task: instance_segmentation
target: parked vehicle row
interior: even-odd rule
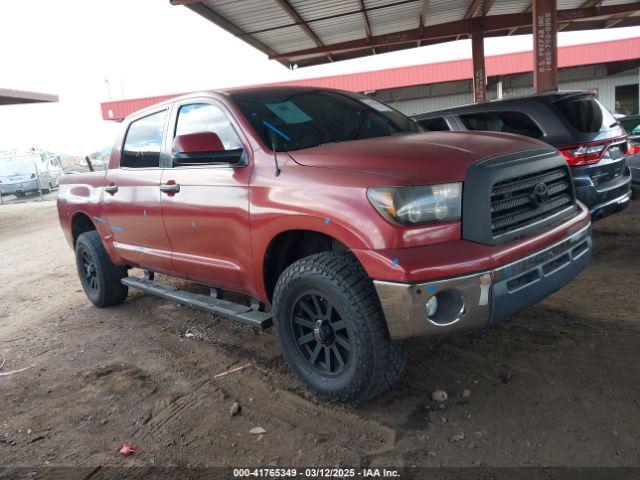
[[[577,198],[589,208],[595,220],[625,208],[630,202],[631,173],[625,162],[629,148],[627,134],[620,122],[604,107],[592,92],[571,91],[558,93],[550,93],[474,104],[416,115],[415,119],[427,130],[474,131],[483,130],[517,134],[539,139],[559,149],[570,167]]]
[[[59,157],[40,151],[31,150],[26,152],[12,151],[0,152],[0,195],[7,195],[12,194],[18,197],[23,197],[28,193],[41,191],[45,194],[58,187],[59,180],[62,170]]]
[[[99,308],[123,303],[131,287],[264,329],[273,324],[286,361],[301,381],[319,396],[334,401],[358,403],[389,389],[401,375],[405,359],[401,339],[419,336],[443,336],[484,329],[537,302],[564,286],[586,267],[591,257],[590,214],[626,202],[628,171],[619,157],[626,149],[624,133],[591,96],[563,96],[567,118],[558,121],[558,139],[579,121],[584,135],[561,151],[544,142],[556,135],[541,125],[539,139],[460,127],[464,113],[440,115],[453,132],[425,131],[413,120],[371,97],[335,90],[288,87],[277,87],[201,93],[178,98],[140,111],[124,121],[106,171],[67,175],[62,180],[57,206],[62,227],[76,255],[78,273],[86,295]],[[208,285],[211,295],[195,294],[155,280],[156,272]],[[244,293],[253,300],[245,306],[222,298],[222,289]],[[526,133],[521,116],[515,115],[501,131]],[[474,120],[477,125],[504,121],[492,115]],[[128,275],[134,266],[146,271],[144,277]],[[591,111],[599,119],[582,120],[583,111]],[[616,193],[611,198],[601,199],[605,186]],[[590,208],[575,197],[593,200]]]

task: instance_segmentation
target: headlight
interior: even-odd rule
[[[437,185],[410,187],[369,187],[367,194],[370,201],[377,210],[390,220],[409,226],[418,225],[426,223],[461,219],[462,183],[449,183]]]

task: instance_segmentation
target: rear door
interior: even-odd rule
[[[105,218],[96,218],[96,221],[107,223],[111,232],[114,247],[122,258],[133,265],[160,272],[170,273],[172,269],[170,244],[163,222],[160,203],[160,182],[162,174],[161,162],[163,139],[169,113],[166,109],[142,116],[132,121],[125,134],[119,154],[119,168],[111,168],[107,171],[103,197]]]
[[[174,136],[202,132],[213,132],[217,134],[227,151],[243,148],[246,159],[245,166],[234,167],[214,157],[209,164],[182,166],[172,165],[163,171],[162,185],[179,185],[179,192],[162,192],[161,199],[164,222],[173,250],[173,263],[175,270],[191,280],[237,291],[248,292],[253,281],[249,218],[249,180],[251,172],[251,152],[234,119],[222,104],[211,98],[191,99],[174,105],[165,148],[170,151]]]

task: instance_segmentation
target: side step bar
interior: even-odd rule
[[[164,284],[158,283],[148,278],[126,277],[121,280],[124,285],[185,305],[197,308],[207,312],[226,317],[247,325],[258,328],[264,329],[272,326],[272,314],[258,310],[251,307],[231,302],[208,295],[198,294],[186,291]]]

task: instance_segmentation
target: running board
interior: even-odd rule
[[[158,283],[147,278],[129,277],[125,277],[120,281],[125,285],[175,302],[184,305],[196,308],[211,313],[229,318],[249,326],[264,329],[272,326],[272,314],[258,310],[251,307],[235,303],[214,297],[209,295],[197,294],[179,289],[165,284]]]

